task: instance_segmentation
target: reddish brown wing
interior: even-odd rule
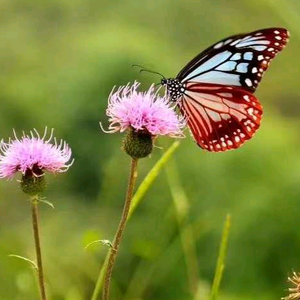
[[[187,118],[187,122],[193,136],[198,145],[204,149],[214,152],[219,152],[238,148],[246,141],[250,139],[258,129],[260,125],[262,113],[262,107],[256,97],[249,92],[241,88],[233,86],[228,86],[205,83],[198,83],[188,82],[186,88],[186,90],[179,103],[179,107],[183,115]]]

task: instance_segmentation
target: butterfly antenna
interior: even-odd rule
[[[162,74],[158,72],[154,71],[151,70],[139,65],[133,64],[132,67],[137,67],[141,68],[140,73],[143,72],[148,72],[154,74],[156,74],[160,76],[164,79],[165,79],[165,76]]]

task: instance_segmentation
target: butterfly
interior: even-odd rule
[[[257,98],[253,95],[264,73],[267,69],[271,60],[285,47],[289,37],[289,32],[283,28],[268,28],[244,34],[235,35],[222,40],[205,50],[189,62],[179,73],[176,78],[162,79],[161,84],[166,87],[171,100],[177,103],[180,111],[186,118],[190,130],[196,142],[201,148],[213,152],[220,152],[238,148],[253,136],[260,126],[263,111],[260,103]]]

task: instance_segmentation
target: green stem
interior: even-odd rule
[[[225,266],[225,259],[227,250],[228,240],[230,230],[231,222],[231,216],[228,214],[226,217],[226,219],[222,235],[221,244],[218,258],[217,263],[214,279],[211,292],[210,300],[216,300],[219,292],[219,289],[224,270]]]
[[[42,300],[46,300],[45,284],[44,279],[43,269],[42,262],[42,258],[40,242],[39,230],[38,213],[38,197],[34,195],[31,199],[31,200],[32,222],[34,235],[35,244],[37,261],[38,271],[38,276],[40,291],[40,295]]]
[[[112,273],[120,245],[125,227],[127,222],[131,202],[134,188],[137,176],[137,169],[138,159],[132,157],[130,172],[128,187],[124,206],[122,215],[114,240],[112,244],[112,248],[110,250],[108,259],[106,272],[104,278],[104,283],[102,296],[102,300],[108,300],[109,298],[110,285]],[[96,299],[97,295],[95,292],[92,299]]]
[[[128,218],[129,219],[140,203],[144,196],[152,185],[160,173],[162,169],[171,158],[181,143],[179,141],[175,141],[167,150],[151,169],[138,188],[135,194],[132,199],[130,208]],[[109,253],[107,253],[105,259],[98,276],[94,291],[92,295],[91,300],[97,300],[100,294],[103,283],[104,275],[106,272],[107,267],[109,258]]]

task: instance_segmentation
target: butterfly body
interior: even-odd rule
[[[166,86],[167,86],[168,93],[171,101],[172,101],[176,102],[178,98],[179,98],[184,94],[185,90],[185,84],[184,84],[179,81],[180,80],[175,78],[171,78],[165,79],[165,78],[161,80],[161,85]]]
[[[253,94],[269,64],[276,54],[282,50],[287,43],[289,34],[287,30],[282,28],[268,28],[245,34],[236,35],[220,41],[198,55],[185,66],[179,73],[176,78],[162,79],[161,84],[166,87],[171,100],[176,102],[181,112],[187,118],[187,123],[196,142],[201,148],[213,152],[219,152],[239,148],[243,143],[251,138],[259,127],[262,115],[262,106]]]

